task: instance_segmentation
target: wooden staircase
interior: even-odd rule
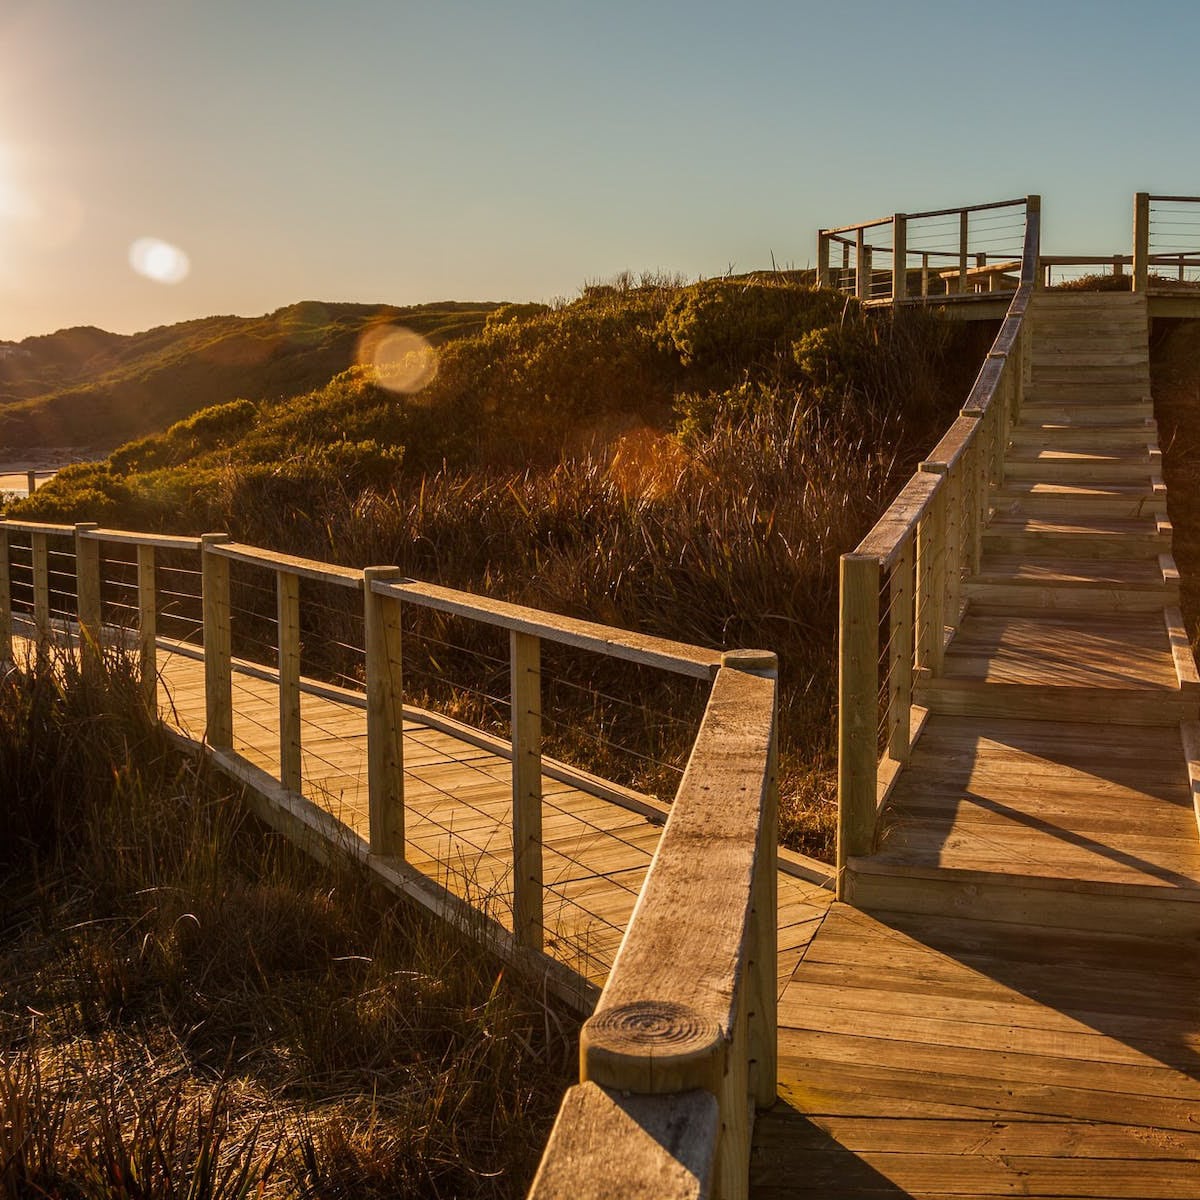
[[[1200,684],[1182,620],[1149,386],[1146,298],[1129,293],[1039,293],[1031,305],[1033,336],[1030,375],[1006,451],[1003,483],[993,491],[979,568],[962,585],[966,605],[937,677],[919,684],[913,699],[928,712],[925,727],[884,811],[878,853],[850,861],[847,899],[871,912],[933,913],[1070,928],[1193,936],[1200,932],[1200,863],[1192,801],[1192,767]]]

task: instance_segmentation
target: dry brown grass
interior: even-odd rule
[[[115,659],[110,680],[83,680],[69,663],[9,672],[0,684],[0,853],[5,883],[0,898],[0,1195],[215,1200],[246,1196],[512,1196],[524,1194],[561,1093],[573,1075],[573,1019],[515,980],[465,935],[381,894],[358,872],[317,867],[250,817],[235,790],[171,748],[142,704],[132,670]]]

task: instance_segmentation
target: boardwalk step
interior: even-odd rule
[[[1010,431],[1010,439],[1014,451],[1028,451],[1039,447],[1084,452],[1100,451],[1114,447],[1128,447],[1131,451],[1142,445],[1157,446],[1157,423],[1151,418],[1138,417],[1121,425],[1108,427],[1082,426],[1076,424],[1048,422],[1037,424],[1024,419]]]
[[[1200,888],[1104,883],[1020,873],[1020,860],[997,862],[994,870],[963,870],[940,865],[917,867],[895,860],[903,851],[886,852],[867,858],[852,859],[847,863],[846,901],[871,914],[925,914],[1039,927],[1194,939],[1200,924]]]
[[[1052,481],[1135,481],[1148,482],[1151,472],[1151,458],[1144,450],[1140,456],[1124,455],[1078,455],[1071,458],[1044,453],[1028,457],[1010,456],[1006,462],[1005,473],[1009,479]]]
[[[1120,395],[1100,394],[1100,388],[1083,387],[1068,394],[1065,388],[1057,388],[1050,392],[1037,392],[1032,389],[1027,393],[1020,412],[1020,424],[1026,426],[1049,422],[1060,424],[1082,426],[1101,426],[1135,424],[1153,416],[1153,408],[1149,401],[1139,397],[1137,390],[1128,388]]]
[[[1037,558],[1001,555],[987,555],[979,572],[964,583],[964,594],[970,602],[982,605],[1020,605],[1034,609],[1074,609],[1125,612],[1160,609],[1165,605],[1177,605],[1179,598],[1179,576],[1169,552],[1152,559],[1126,561],[1106,560],[1091,562],[1084,558]]]
[[[1012,480],[993,494],[993,505],[998,513],[1033,517],[1087,515],[1091,517],[1135,517],[1166,513],[1165,489],[1160,481],[1152,478],[1150,487],[1120,484],[1052,484],[1043,482]]]
[[[1200,698],[1182,690],[1127,689],[1059,686],[1048,684],[1009,684],[960,680],[937,679],[920,687],[915,694],[915,702],[934,714],[993,719],[1025,719],[1051,722],[1063,720],[1102,725],[1175,727],[1184,721],[1196,719],[1200,709]]]
[[[1077,555],[1094,559],[1148,559],[1171,551],[1171,527],[1168,521],[1155,522],[1152,518],[1091,517],[1085,514],[1070,518],[1033,517],[998,514],[984,530],[983,543],[985,551],[1008,555],[1048,555],[1066,557]]]

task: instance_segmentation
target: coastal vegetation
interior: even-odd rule
[[[101,463],[72,466],[14,511],[23,516],[182,532],[225,530],[241,541],[351,565],[394,563],[415,577],[660,635],[721,647],[756,646],[777,650],[782,664],[783,835],[790,845],[827,857],[832,851],[832,733],[838,556],[864,533],[964,399],[993,329],[943,322],[919,310],[868,314],[853,300],[772,274],[685,284],[651,277],[590,286],[571,305],[508,305],[489,312],[479,332],[441,346],[435,379],[415,395],[390,392],[364,367],[351,368],[309,393],[282,400],[242,398],[201,410],[164,431],[123,445]],[[616,741],[640,746],[641,762],[679,756],[661,722],[597,711],[621,681],[594,677],[558,708],[564,727],[602,723]],[[464,634],[465,645],[439,650],[438,671],[488,692],[488,656]],[[583,746],[558,748],[583,766],[610,768]],[[634,767],[623,781],[655,791],[658,784]],[[672,699],[652,696],[658,711],[670,711]]]
[[[105,674],[82,674],[68,657],[20,663],[0,677],[0,1038],[0,1196],[8,1200],[240,1200],[244,1197],[516,1196],[527,1188],[563,1089],[574,1079],[576,1019],[533,986],[511,975],[467,934],[376,891],[363,871],[340,861],[318,865],[253,818],[236,787],[175,747],[148,709],[131,663],[111,652]]]

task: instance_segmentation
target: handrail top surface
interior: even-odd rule
[[[882,569],[886,569],[894,564],[907,537],[912,534],[945,481],[945,475],[926,471],[916,471],[908,480],[884,513],[851,553],[854,557],[865,557],[877,560]]]
[[[488,623],[516,632],[533,634],[541,638],[703,679],[712,679],[721,665],[723,652],[575,618],[412,579],[374,580],[369,585],[372,592]]]
[[[159,534],[96,527],[79,531],[82,538],[106,542],[151,546],[156,548],[186,550],[198,550],[202,544],[199,537]]]
[[[600,1084],[653,1093],[679,1092],[698,1087],[718,1092],[722,1047],[731,1034],[743,996],[761,823],[767,810],[776,692],[775,680],[721,667],[647,877],[593,1016],[584,1025],[579,1046],[584,1077]],[[679,1037],[643,1038],[636,1033],[650,1014]]]
[[[4,518],[0,520],[0,529],[28,533],[39,533],[57,536],[74,536],[76,532],[75,526],[71,524],[61,524],[16,520]]]
[[[935,210],[890,214],[884,217],[847,224],[839,227],[821,228],[818,235],[829,237],[850,232],[883,226],[893,222],[897,216],[913,221],[957,214],[979,212],[1027,204],[1027,196],[1014,199]]]
[[[362,570],[324,562],[235,542],[216,542],[208,546],[208,552],[233,560],[297,575],[354,589],[362,589]]]

